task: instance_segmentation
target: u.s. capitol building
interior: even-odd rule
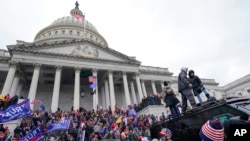
[[[142,98],[152,94],[161,93],[163,85],[163,81],[168,81],[176,92],[178,98],[181,99],[177,91],[177,77],[166,68],[162,68],[149,66],[142,66],[140,61],[132,56],[128,56],[109,47],[107,42],[104,37],[100,34],[93,24],[86,20],[84,15],[77,5],[70,12],[70,16],[63,17],[56,20],[50,25],[40,30],[36,35],[33,42],[17,41],[17,43],[12,45],[7,45],[7,50],[0,50],[0,90],[2,95],[10,94],[10,96],[16,95],[25,97],[34,100],[41,100],[49,111],[55,112],[58,107],[65,110],[69,110],[73,107],[76,111],[80,107],[87,109],[96,109],[97,105],[102,106],[105,110],[109,105],[113,109],[116,102],[122,107],[127,108],[127,105],[136,104],[141,102]],[[212,95],[219,99],[228,96],[250,96],[250,74],[242,78],[222,87],[212,79],[202,79],[203,83]],[[94,82],[89,82],[89,76],[96,76],[96,85],[89,87]],[[90,95],[96,87],[95,94]],[[207,98],[201,97],[205,100]]]

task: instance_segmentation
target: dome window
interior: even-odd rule
[[[62,34],[65,34],[65,30],[64,31],[63,29]]]
[[[73,32],[71,29],[69,33],[71,36]]]

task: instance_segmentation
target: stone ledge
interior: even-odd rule
[[[148,106],[141,110],[137,113],[138,116],[143,115],[149,115],[150,114],[151,115],[152,114],[156,116],[161,116],[162,114],[162,112],[164,112],[166,116],[166,109],[164,105],[151,105],[149,106]]]

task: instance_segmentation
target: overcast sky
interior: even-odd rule
[[[184,66],[194,70],[196,74],[203,78],[214,79],[222,86],[242,77],[250,73],[250,11],[250,0],[78,0],[80,10],[85,13],[86,19],[93,24],[108,43],[109,47],[129,56],[136,56],[136,59],[142,62],[142,65],[167,68],[176,76],[180,72],[180,68]],[[6,49],[6,45],[16,44],[16,40],[20,40],[32,42],[38,31],[52,23],[56,19],[70,15],[70,10],[74,8],[75,0],[10,0],[0,0],[0,49]]]

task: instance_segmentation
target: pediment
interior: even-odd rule
[[[59,55],[73,57],[87,58],[91,59],[104,60],[132,63],[140,63],[140,62],[133,58],[128,56],[109,48],[105,48],[94,44],[86,43],[83,43],[79,44],[72,44],[62,45],[62,44],[50,46],[29,47],[22,47],[18,48],[24,50],[22,51],[27,51],[38,52],[43,53],[49,55]]]

